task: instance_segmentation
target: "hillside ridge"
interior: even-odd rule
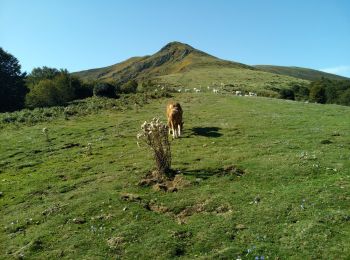
[[[111,80],[124,82],[131,79],[141,80],[149,78],[182,72],[193,67],[204,66],[212,66],[235,67],[257,70],[254,67],[239,63],[220,59],[197,49],[187,44],[175,41],[174,41],[167,44],[154,54],[141,57],[133,57],[119,63],[105,67],[86,70],[73,73],[75,75],[85,80]]]
[[[254,67],[264,71],[281,75],[291,76],[297,78],[313,81],[315,80],[319,80],[323,78],[327,78],[337,80],[349,80],[349,78],[342,76],[325,72],[313,69],[295,66],[288,66],[266,65],[255,65]]]
[[[190,69],[206,66],[217,67],[241,68],[252,70],[258,70],[271,73],[310,81],[314,80],[318,80],[324,77],[331,79],[341,80],[349,78],[313,69],[291,66],[261,65],[250,66],[242,63],[221,59],[197,49],[188,44],[177,41],[173,41],[168,43],[155,53],[151,55],[147,55],[139,57],[132,57],[124,61],[106,67],[96,68],[75,72],[73,74],[85,80],[96,80],[119,81],[124,82],[131,79],[142,80],[148,78],[152,78],[176,73],[180,73]]]

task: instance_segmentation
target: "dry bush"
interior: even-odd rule
[[[153,153],[153,154],[158,172],[163,175],[163,174],[167,177],[171,177],[171,154],[170,143],[168,137],[168,129],[167,125],[163,123],[157,118],[153,118],[151,122],[144,122],[141,126],[141,130],[137,137],[140,140],[147,144],[147,145]]]

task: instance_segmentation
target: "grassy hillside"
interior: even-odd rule
[[[169,83],[186,89],[187,88],[191,89],[194,87],[201,89],[203,91],[208,91],[208,86],[210,93],[213,88],[224,89],[230,91],[239,90],[256,92],[258,95],[274,97],[278,97],[279,95],[278,90],[288,88],[295,85],[307,86],[309,82],[291,77],[278,75],[262,71],[253,70],[249,70],[241,68],[233,68],[205,66],[180,73],[176,73],[158,77],[161,83]]]
[[[167,99],[155,100],[139,110],[108,110],[92,115],[55,120],[30,126],[8,126],[0,130],[0,224],[0,258],[57,259],[167,259],[175,257],[209,259],[217,258],[226,259],[254,259],[257,255],[268,259],[348,259],[350,255],[350,211],[349,207],[350,189],[350,108],[333,105],[308,104],[275,99],[240,97],[199,93],[175,96],[184,107],[185,131],[183,138],[172,141],[173,167],[180,172],[178,192],[168,193],[137,185],[138,181],[154,166],[146,149],[136,146],[136,135],[143,122],[157,115],[163,119]],[[48,140],[42,133],[43,128],[48,128]]]
[[[208,65],[218,67],[243,68],[255,70],[255,68],[240,63],[225,61],[198,50],[186,44],[178,42],[171,42],[162,48],[161,50],[154,54],[149,56],[131,58],[125,61],[108,67],[73,73],[84,80],[112,80],[125,82],[130,79],[145,80],[157,76],[182,72],[197,67],[207,66]]]
[[[171,42],[165,46],[159,51],[153,55],[142,57],[136,57],[115,65],[104,68],[94,69],[75,73],[73,74],[85,80],[99,80],[106,81],[123,82],[134,79],[140,82],[151,79],[158,79],[161,83],[170,84],[177,86],[183,86],[189,88],[211,85],[221,86],[221,83],[229,85],[237,85],[241,90],[248,91],[253,90],[257,92],[277,95],[278,89],[287,88],[294,84],[307,86],[309,82],[305,80],[266,72],[244,64],[220,59],[203,52],[183,43],[175,42]]]
[[[261,70],[272,73],[289,76],[301,79],[313,81],[322,79],[323,77],[335,80],[343,80],[348,79],[348,78],[341,76],[316,70],[306,68],[296,67],[281,66],[265,65],[257,65],[253,67],[255,67]]]
[[[114,75],[115,75],[124,69],[127,68],[136,62],[141,61],[147,58],[147,56],[143,57],[134,57],[130,58],[125,61],[116,64],[111,66],[100,68],[87,70],[79,72],[73,73],[73,74],[86,81],[91,81],[101,79],[107,79],[112,80]]]

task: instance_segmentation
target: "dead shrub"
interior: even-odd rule
[[[144,122],[141,126],[141,130],[137,136],[138,139],[143,141],[149,147],[152,152],[154,157],[157,170],[160,174],[164,175],[167,177],[171,177],[172,173],[171,168],[171,154],[170,143],[168,137],[168,129],[167,125],[163,123],[157,118],[153,118],[151,122]]]

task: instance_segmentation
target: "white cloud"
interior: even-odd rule
[[[322,69],[319,69],[324,72],[335,74],[347,77],[350,77],[350,66],[339,66],[335,67]]]

